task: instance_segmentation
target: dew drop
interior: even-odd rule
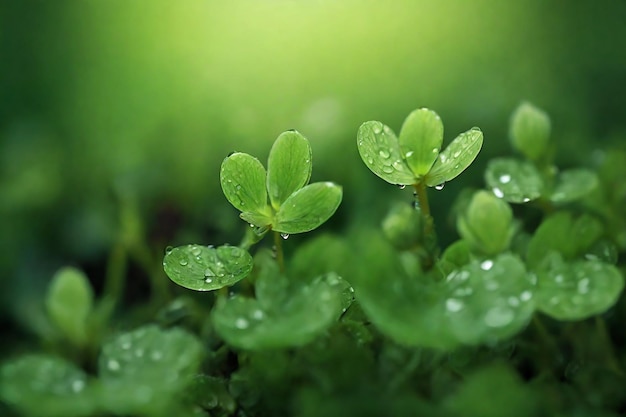
[[[405,189],[406,185],[404,184],[398,184],[398,188],[402,190]]]
[[[197,246],[193,246],[191,250],[192,255],[195,256],[199,256],[201,253],[201,249]]]
[[[414,152],[412,151],[407,152],[405,154],[405,158],[410,158],[413,154]]]
[[[213,282],[213,279],[209,277],[204,280],[204,281],[209,284]]]
[[[516,297],[512,296],[508,298],[508,303],[511,307],[515,307],[519,306],[520,302],[520,300]]]
[[[502,190],[496,187],[495,186],[492,190],[493,194],[497,197],[499,198],[503,198],[504,196],[504,194]]]
[[[499,177],[499,181],[503,184],[506,184],[510,182],[511,180],[511,176],[507,174],[504,174]]]
[[[531,298],[532,300],[532,293],[529,291],[524,291],[519,295],[520,300],[525,302],[530,300]]]
[[[189,264],[188,259],[184,258],[182,259],[180,259],[179,263],[181,266],[185,266]]]
[[[461,152],[459,149],[458,151],[454,152],[453,157],[454,158],[458,158],[460,156]]]
[[[439,152],[439,148],[433,148],[432,151],[432,153],[437,154]]]
[[[380,124],[375,124],[373,128],[373,132],[376,134],[380,134],[382,132],[382,128]]]
[[[590,281],[588,278],[584,278],[578,282],[577,288],[579,293],[584,294],[589,292],[589,285]]]
[[[563,283],[564,279],[563,275],[559,274],[560,275],[557,275],[554,279],[556,283]]]
[[[390,152],[385,149],[381,149],[379,152],[379,156],[385,159],[389,158],[390,156]]]
[[[445,185],[445,183],[440,183],[442,184],[439,184],[434,187],[435,189],[435,190],[439,191],[443,190],[443,189]]]
[[[166,255],[168,255],[173,251],[173,247],[171,246],[167,246],[165,250]]]
[[[256,310],[254,310],[251,315],[253,319],[258,320],[260,320],[264,318],[264,313],[262,310],[258,309]]]
[[[71,385],[72,389],[74,392],[78,392],[82,391],[85,386],[85,382],[82,380],[74,380]]]
[[[491,260],[485,260],[480,264],[480,268],[485,271],[486,271],[490,270],[493,266],[493,261]]]
[[[387,166],[383,166],[382,171],[389,174],[393,172],[394,172],[394,170],[392,166],[386,165]]]
[[[492,327],[502,327],[507,325],[511,323],[514,318],[514,312],[510,308],[506,307],[498,306],[490,309],[486,314],[484,319],[487,326]]]
[[[208,278],[209,277],[215,277],[216,275],[212,269],[208,268],[206,268],[204,272],[204,276]]]
[[[154,361],[158,361],[161,360],[163,356],[162,352],[158,351],[154,351],[150,354],[150,358]]]
[[[439,160],[440,158],[441,163],[445,163],[447,159],[447,156],[443,153],[439,155]]]
[[[120,370],[121,367],[119,362],[117,360],[113,359],[109,359],[107,363],[107,368],[112,371],[116,371]]]
[[[238,318],[237,318],[235,322],[235,327],[239,329],[246,329],[249,325],[249,324],[248,320],[242,317]]]
[[[289,238],[290,235],[287,233],[282,233],[280,234],[281,238],[285,240]]]
[[[460,311],[463,307],[464,305],[462,301],[452,298],[446,300],[446,309],[450,312],[456,312]]]
[[[530,200],[530,198],[523,198],[522,202],[525,203],[529,202]]]
[[[367,158],[367,162],[370,164],[373,164],[374,161],[373,158],[368,156]]]

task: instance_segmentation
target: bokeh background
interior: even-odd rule
[[[245,226],[220,192],[218,177],[220,162],[232,150],[247,152],[264,161],[275,138],[285,129],[296,128],[311,140],[314,160],[313,180],[332,180],[344,185],[344,203],[325,229],[339,233],[351,225],[377,225],[393,199],[411,199],[409,190],[401,191],[376,178],[359,160],[355,134],[361,122],[378,119],[398,131],[405,116],[418,106],[435,109],[444,120],[446,144],[462,131],[478,125],[485,134],[485,145],[476,165],[431,198],[434,209],[442,218],[463,186],[483,187],[481,168],[490,157],[509,153],[507,127],[510,113],[522,99],[531,101],[551,114],[559,164],[587,165],[594,154],[626,138],[626,2],[619,0],[563,1],[411,0],[249,0],[129,1],[125,0],[33,1],[6,0],[0,3],[0,308],[3,328],[26,335],[41,323],[40,303],[51,275],[62,265],[76,265],[87,271],[97,290],[104,277],[107,259],[123,228],[136,230],[156,254],[169,244],[238,242]],[[141,293],[144,277],[130,269],[129,278]],[[439,221],[443,239],[454,239],[454,229]]]

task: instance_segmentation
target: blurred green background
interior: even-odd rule
[[[238,242],[244,226],[220,192],[218,177],[220,161],[232,150],[248,152],[264,161],[275,138],[285,129],[296,128],[311,140],[314,160],[313,181],[332,180],[344,185],[344,204],[325,230],[340,231],[350,224],[377,225],[393,199],[411,199],[409,190],[401,191],[374,177],[359,160],[355,132],[364,120],[380,120],[398,131],[405,116],[418,106],[435,109],[445,122],[445,144],[462,131],[478,125],[485,133],[485,144],[475,166],[432,198],[432,206],[442,219],[462,186],[483,187],[481,168],[491,156],[508,153],[507,126],[510,113],[521,100],[529,100],[552,115],[554,138],[561,150],[558,159],[562,164],[583,163],[597,149],[604,149],[626,133],[626,2],[615,0],[568,2],[531,0],[527,1],[316,0],[142,1],[101,0],[38,2],[10,0],[0,3],[0,287],[3,322],[33,326],[39,301],[54,270],[67,263],[86,269],[97,288],[103,277],[107,256],[119,235],[120,207],[132,208],[129,221],[142,230],[155,254],[169,244]],[[454,239],[454,229],[438,222],[440,230]]]

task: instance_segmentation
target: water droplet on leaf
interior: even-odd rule
[[[285,240],[289,238],[290,235],[287,233],[282,233],[280,234],[281,238]]]
[[[443,190],[443,189],[445,185],[445,183],[440,183],[442,184],[439,184],[434,187],[435,189],[435,190],[439,191]]]

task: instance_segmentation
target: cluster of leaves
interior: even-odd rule
[[[312,231],[330,219],[342,201],[342,187],[330,182],[310,183],[313,156],[308,140],[294,130],[282,133],[271,148],[266,168],[252,155],[236,152],[225,158],[220,171],[221,190],[248,225],[240,246],[195,244],[167,248],[162,267],[172,281],[190,290],[211,292],[195,299],[185,296],[174,300],[153,318],[162,326],[148,325],[112,337],[100,347],[95,367],[89,367],[90,329],[104,326],[86,277],[75,269],[64,269],[54,277],[47,297],[48,316],[67,342],[88,357],[74,362],[48,355],[26,355],[8,362],[0,370],[0,397],[27,416],[135,415],[139,416],[388,415],[460,416],[613,415],[626,409],[626,394],[615,389],[624,383],[623,360],[613,349],[605,317],[618,302],[624,286],[617,255],[626,248],[617,214],[623,202],[609,185],[621,165],[614,159],[600,175],[584,167],[559,172],[554,163],[555,147],[551,141],[549,117],[526,102],[512,114],[510,141],[523,158],[497,158],[490,161],[485,172],[486,189],[461,193],[456,204],[456,226],[460,239],[443,249],[438,246],[426,187],[441,188],[468,168],[482,149],[483,133],[476,127],[460,134],[443,150],[443,123],[438,115],[430,109],[417,109],[407,117],[398,136],[380,121],[365,122],[357,132],[357,148],[365,165],[385,182],[414,189],[412,202],[393,203],[379,230],[358,224],[341,236],[321,234],[297,248],[287,260],[281,247],[288,235]],[[252,247],[273,234],[273,247]]]

